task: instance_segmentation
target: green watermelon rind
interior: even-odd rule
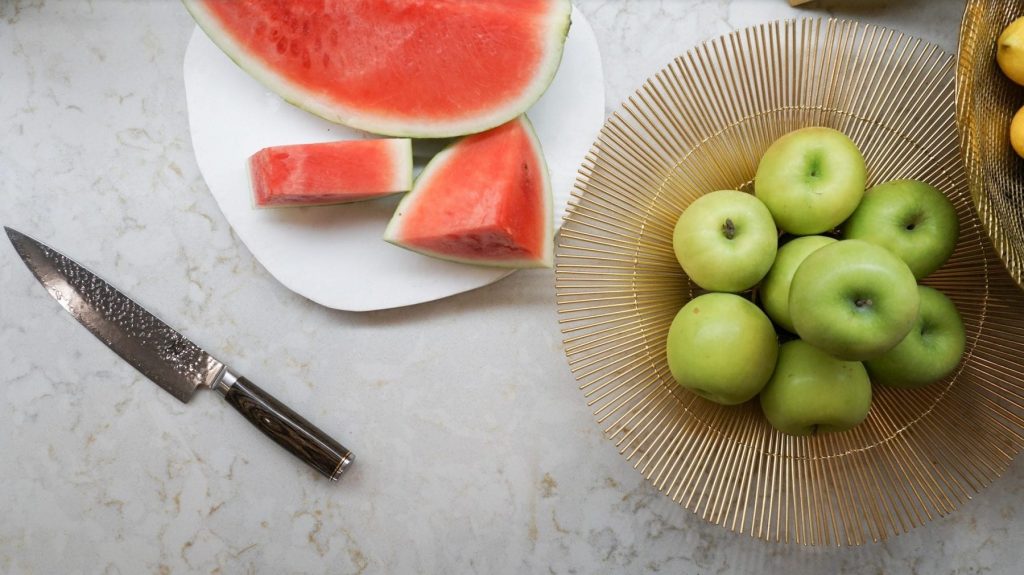
[[[429,180],[438,167],[444,164],[454,151],[460,141],[455,141],[447,146],[432,159],[422,171],[414,184],[413,189],[402,198],[385,230],[383,240],[397,246],[424,255],[458,263],[480,266],[521,269],[528,268],[551,268],[553,264],[554,227],[553,222],[553,199],[549,172],[541,144],[527,115],[521,115],[521,119],[532,142],[532,148],[538,156],[543,170],[542,180],[543,184],[545,235],[543,243],[543,256],[539,259],[522,258],[512,259],[463,258],[420,248],[403,243],[399,236],[402,220],[409,207],[418,200],[418,184]]]
[[[275,210],[352,204],[373,201],[409,192],[412,186],[414,166],[412,154],[412,143],[410,139],[395,139],[395,144],[404,147],[403,153],[407,151],[408,161],[406,165],[402,166],[406,170],[407,174],[403,181],[409,184],[406,188],[355,199],[332,201],[271,205],[258,205],[256,201],[250,166],[252,155],[247,158],[245,171],[247,180],[251,208],[257,210]]]
[[[571,0],[554,0],[547,36],[548,48],[540,71],[535,75],[533,85],[516,100],[490,112],[461,120],[449,122],[426,121],[416,122],[404,119],[367,114],[324,101],[315,94],[292,83],[265,66],[243,49],[205,8],[204,3],[210,0],[181,0],[198,25],[217,46],[237,65],[255,79],[290,104],[329,121],[372,133],[381,135],[422,139],[456,137],[484,131],[505,123],[522,114],[540,99],[552,82],[561,62],[564,46],[571,23]]]

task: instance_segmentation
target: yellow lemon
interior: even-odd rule
[[[1000,35],[997,42],[997,63],[1007,77],[1019,84],[1024,85],[1024,17],[1015,20],[1008,25]]]
[[[1018,155],[1024,158],[1024,106],[1015,115],[1010,126],[1010,141],[1013,148]]]

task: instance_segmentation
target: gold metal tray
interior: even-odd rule
[[[970,192],[982,224],[1012,277],[1024,288],[1024,160],[1016,155],[1009,143],[1009,127],[1014,115],[1024,104],[1024,88],[1012,82],[1000,71],[995,58],[997,40],[1004,28],[1013,20],[1024,15],[1024,0],[970,0],[967,5],[961,27],[956,74],[957,119]]]
[[[1024,445],[1024,297],[992,249],[972,206],[955,126],[954,59],[935,46],[892,30],[847,21],[809,19],[765,24],[726,35],[683,54],[649,80],[610,117],[583,164],[557,246],[556,291],[566,355],[591,410],[621,454],[660,491],[707,520],[760,539],[811,545],[856,545],[902,533],[955,509],[999,475]],[[955,203],[963,232],[952,260],[926,280],[953,298],[965,321],[969,340],[963,364],[949,379],[917,391],[877,388],[868,420],[849,432],[803,438],[788,437],[770,428],[755,401],[738,407],[721,407],[676,386],[666,366],[665,339],[673,315],[697,291],[676,263],[671,244],[672,229],[680,212],[699,195],[721,188],[749,189],[760,157],[770,143],[786,132],[808,125],[832,126],[854,138],[866,157],[870,185],[895,178],[920,178],[940,188]]]

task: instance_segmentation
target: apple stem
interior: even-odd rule
[[[723,226],[723,232],[726,238],[730,240],[734,238],[736,233],[736,227],[731,218],[727,218]]]

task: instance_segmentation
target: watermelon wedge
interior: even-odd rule
[[[198,24],[227,55],[259,81],[286,100],[325,119],[379,134],[424,138],[448,137],[480,132],[508,121],[523,113],[544,93],[557,71],[570,22],[570,0],[272,0],[258,1],[182,0]]]
[[[371,199],[409,190],[412,182],[412,152],[411,141],[407,139],[378,139],[328,142],[264,148],[249,158],[249,171],[254,207],[281,207],[338,204]]]
[[[445,149],[429,162],[415,183],[412,191],[402,199],[386,230],[384,239],[396,245],[434,257],[470,264],[519,268],[552,266],[553,250],[552,201],[548,172],[539,143],[531,125],[524,115],[514,120],[485,132],[465,137]]]

